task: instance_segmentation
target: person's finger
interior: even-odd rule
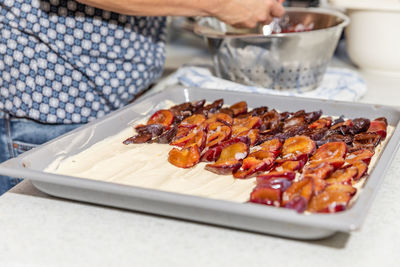
[[[255,21],[244,21],[246,22],[241,22],[233,24],[232,26],[236,27],[237,28],[254,28],[256,27],[258,23]]]
[[[285,11],[283,7],[280,3],[274,1],[274,2],[270,7],[270,15],[273,17],[279,17],[283,16]]]
[[[263,25],[270,24],[272,22],[273,18],[272,16],[268,15],[267,15],[263,21],[260,23]]]

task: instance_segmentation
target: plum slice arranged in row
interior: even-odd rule
[[[237,142],[224,147],[221,151],[220,155],[215,163],[210,163],[205,166],[205,169],[211,171],[215,173],[224,175],[231,174],[240,168],[244,159],[246,158],[249,152],[249,147],[247,143],[241,142]]]
[[[169,152],[168,161],[175,166],[181,168],[190,168],[201,162],[206,162],[205,169],[220,175],[230,175],[238,179],[246,179],[256,177],[254,190],[251,192],[249,202],[293,209],[300,213],[305,211],[329,213],[347,210],[350,201],[357,191],[354,185],[367,176],[368,167],[377,145],[386,138],[388,124],[386,118],[377,118],[371,121],[365,118],[346,119],[342,116],[336,119],[323,115],[321,110],[309,112],[302,110],[294,112],[282,112],[263,106],[249,110],[247,103],[243,100],[230,106],[224,106],[224,99],[218,99],[207,105],[205,100],[184,103],[156,111],[145,124],[135,126],[136,134],[122,142],[126,144],[153,143],[169,144],[174,147]]]

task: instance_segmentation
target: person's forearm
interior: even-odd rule
[[[240,27],[254,27],[259,23],[270,23],[273,17],[281,17],[285,11],[280,3],[284,0],[193,0],[76,0],[79,2],[91,6],[106,10],[128,15],[145,16],[214,16],[228,24]]]
[[[220,1],[217,0],[76,0],[79,2],[91,6],[106,10],[128,15],[147,16],[205,16],[210,15],[214,5]]]

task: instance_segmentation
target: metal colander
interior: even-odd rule
[[[266,36],[262,35],[262,26],[250,30],[233,28],[214,18],[202,18],[196,22],[194,29],[197,34],[204,36],[213,59],[216,75],[225,79],[253,86],[258,86],[280,90],[294,90],[301,92],[312,90],[319,86],[344,27],[349,23],[349,19],[343,14],[335,11],[318,8],[286,8],[285,15],[279,21],[279,27],[283,30],[300,25],[312,28],[312,31],[283,33],[277,33]]]

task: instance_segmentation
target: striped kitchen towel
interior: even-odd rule
[[[334,100],[351,101],[358,101],[367,91],[366,83],[357,72],[349,69],[339,68],[328,68],[320,86],[314,90],[302,93],[298,93],[290,91],[279,91],[271,89],[244,85],[216,77],[212,73],[209,68],[194,66],[185,66],[178,69],[174,74],[170,76],[169,80],[166,85],[179,84],[186,86],[193,87],[238,91],[265,94],[269,94],[290,96],[314,98]]]

